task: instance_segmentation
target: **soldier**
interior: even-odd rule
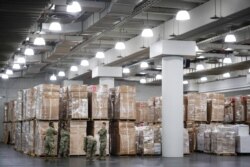
[[[66,128],[66,126],[63,122],[62,127],[62,128],[60,132],[61,137],[60,142],[59,157],[61,156],[63,157],[67,157],[67,154],[69,146],[69,133]]]
[[[88,160],[92,161],[93,159],[93,155],[95,154],[96,150],[96,143],[97,143],[93,136],[90,135],[84,138],[84,151],[86,152],[86,156],[87,160]]]
[[[98,131],[99,137],[100,146],[99,155],[99,159],[101,160],[105,160],[106,154],[107,137],[106,123],[104,121],[102,124],[102,128]]]
[[[54,136],[57,135],[57,131],[54,129],[54,125],[53,122],[49,122],[49,127],[46,131],[45,136],[45,151],[46,161],[48,160],[47,157],[52,155],[53,151],[54,153],[55,145]]]

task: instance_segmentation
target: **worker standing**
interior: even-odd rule
[[[84,150],[86,153],[86,159],[92,161],[93,159],[93,157],[96,151],[96,143],[97,143],[93,136],[90,135],[84,138]]]
[[[103,122],[102,124],[102,128],[98,131],[99,137],[100,146],[99,153],[99,160],[105,160],[106,154],[107,137],[107,135],[106,122]]]
[[[53,122],[49,122],[49,127],[46,131],[45,136],[45,150],[44,148],[45,152],[46,160],[49,160],[47,158],[49,157],[47,156],[52,156],[53,152],[54,152],[55,146],[54,136],[57,135],[57,132],[54,127],[54,123]]]
[[[62,127],[62,128],[60,132],[61,137],[60,140],[60,146],[59,153],[59,157],[67,157],[68,150],[69,146],[69,132],[68,132],[65,124],[63,122]]]

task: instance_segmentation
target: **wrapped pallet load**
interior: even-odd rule
[[[59,99],[60,95],[59,93],[60,89],[60,85],[47,84],[43,84],[36,87],[36,108],[36,117],[37,119],[46,120],[58,120],[59,118]]]
[[[31,121],[27,121],[23,122],[22,131],[22,149],[25,154],[29,154],[32,155],[34,154],[35,146],[35,121],[33,120]]]
[[[211,122],[223,122],[224,120],[224,96],[223,94],[213,93],[207,93],[206,96],[207,94],[207,98],[208,104],[207,102],[208,121]]]
[[[85,85],[70,85],[72,86],[68,86],[67,90],[68,94],[68,114],[69,118],[74,119],[87,119],[88,117],[88,97],[87,86]]]
[[[139,101],[141,102],[136,102],[136,122],[139,123],[143,122],[147,122],[149,123],[154,121],[154,115],[150,114],[154,112],[150,112],[153,110],[150,110],[147,102]]]
[[[15,125],[15,144],[14,148],[18,151],[22,151],[22,123],[20,122],[16,122]]]
[[[234,119],[236,123],[243,122],[245,121],[245,98],[242,96],[237,96],[239,97],[234,97],[234,111],[235,109],[234,113],[235,115],[234,114]]]
[[[224,106],[225,106],[224,111],[224,122],[227,123],[233,123],[234,121],[234,110],[233,99],[231,97],[227,97],[226,99],[225,97],[225,101]]]
[[[89,98],[89,114],[90,118],[95,119],[108,119],[108,103],[109,95],[108,86],[106,85],[90,85],[92,86],[88,86]]]
[[[25,102],[23,106],[24,106],[24,115],[23,115],[25,120],[31,119],[35,118],[36,114],[36,96],[35,98],[36,92],[36,88],[32,88],[24,90],[24,95],[25,93],[24,99],[25,97],[24,102]]]
[[[135,88],[136,87],[123,85],[121,86],[116,87],[115,107],[114,119],[127,120],[135,120],[136,118],[136,103],[135,98],[136,92]]]
[[[69,155],[85,155],[83,141],[84,141],[84,137],[86,137],[87,121],[81,120],[71,120],[70,123],[70,142]]]
[[[154,97],[154,114],[155,112],[154,117],[154,122],[156,123],[160,123],[161,121],[162,107],[162,97]]]
[[[135,155],[136,153],[136,137],[135,124],[134,122],[124,121],[113,121],[111,127],[112,125],[113,130],[111,132],[111,150],[112,154],[117,155]]]
[[[46,132],[49,127],[49,122],[47,121],[36,121],[35,132],[35,154],[38,156],[43,156],[45,154],[44,151],[45,145],[44,147],[45,142],[45,138]],[[51,154],[56,155],[57,155],[57,145],[58,139],[57,135],[55,135],[54,140],[54,144],[55,148],[53,153]],[[55,130],[58,131],[58,123],[56,120],[54,123]]]
[[[250,96],[248,96],[250,95],[246,96],[246,122],[249,123],[250,123]]]
[[[189,136],[188,129],[184,129],[183,139],[184,137],[183,142],[183,150],[184,154],[190,154],[189,138]]]
[[[18,90],[17,97],[16,107],[15,114],[15,121],[21,121],[23,118],[23,92],[21,89],[19,92]]]
[[[197,136],[196,134],[197,140],[196,138],[197,143],[197,147],[196,147],[198,151],[202,151],[203,153],[204,149],[204,143],[205,145],[204,140],[205,135],[204,137],[205,130],[206,131],[209,127],[209,125],[205,124],[200,124],[198,128],[197,129]]]

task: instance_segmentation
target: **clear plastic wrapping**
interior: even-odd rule
[[[210,121],[214,121],[219,122],[217,121],[223,122],[224,120],[224,96],[223,94],[213,93],[207,93],[206,96],[207,94],[208,106],[208,120]]]
[[[250,98],[248,95],[246,98],[246,122],[249,123],[250,123]]]
[[[35,138],[34,139],[35,133],[35,121],[33,120],[31,121],[24,121],[22,127],[22,149],[25,154],[34,154]]]
[[[225,99],[225,103],[224,118],[224,122],[229,123],[235,122],[234,121],[234,113],[233,102],[232,98],[228,97],[226,98]]]
[[[151,110],[149,107],[148,102],[144,102],[140,101],[142,102],[136,102],[136,121],[137,123],[144,122],[153,123],[154,121],[154,110]]]
[[[15,120],[17,121],[21,121],[23,118],[23,91],[21,90],[19,91],[18,91],[17,95],[17,99],[15,113]]]
[[[184,129],[183,134],[183,150],[184,154],[189,154],[190,152],[189,140],[189,136],[188,129]]]
[[[15,125],[15,146],[14,146],[17,151],[22,151],[22,123],[20,122],[16,122]]]
[[[155,112],[154,117],[154,122],[158,123],[161,122],[162,114],[162,97],[154,97],[154,114]]]
[[[24,105],[24,115],[23,115],[25,120],[30,119],[31,119],[35,118],[36,114],[36,96],[37,92],[36,88],[31,88],[29,89],[24,90],[25,93],[23,94],[25,95],[24,98],[25,99],[24,102],[25,102]]]
[[[242,97],[236,97],[234,98],[235,114],[235,122],[241,122],[245,121],[245,113],[244,102],[244,98]]]

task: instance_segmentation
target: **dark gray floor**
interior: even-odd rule
[[[33,158],[18,152],[14,151],[12,147],[0,144],[0,167],[83,167],[87,166],[92,167],[159,167],[219,167],[250,167],[250,156],[219,156],[197,153],[187,156],[183,158],[172,158],[150,157],[110,157],[105,161],[95,161],[91,163],[87,162],[84,157],[77,157],[65,159],[58,159],[53,162],[46,162],[40,158]]]

